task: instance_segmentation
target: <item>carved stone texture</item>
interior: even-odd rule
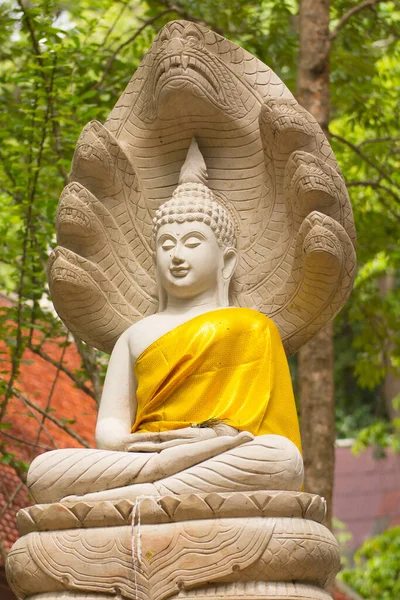
[[[314,586],[299,583],[287,582],[275,582],[247,581],[245,582],[237,582],[226,584],[219,584],[182,592],[174,598],[205,600],[209,598],[216,600],[224,598],[246,599],[263,600],[331,600],[331,596],[326,591]]]
[[[300,452],[292,442],[282,436],[274,435],[258,436],[254,439],[245,431],[237,435],[216,437],[183,447],[178,445],[159,452],[129,452],[74,448],[52,451],[41,454],[31,464],[27,478],[27,484],[32,497],[40,504],[63,501],[67,501],[134,500],[141,496],[179,496],[192,493],[246,492],[269,489],[288,490],[300,490],[303,482],[303,462]]]
[[[103,126],[94,120],[85,127],[77,144],[69,185],[62,192],[57,215],[58,245],[50,260],[49,277],[52,296],[58,313],[66,324],[77,336],[96,347],[109,352],[123,331],[134,322],[156,311],[157,298],[150,243],[153,218],[158,207],[172,195],[191,140],[195,136],[205,160],[209,176],[208,184],[219,202],[227,206],[237,221],[240,259],[231,287],[231,300],[234,305],[254,308],[270,316],[278,326],[288,354],[294,352],[338,313],[349,295],[355,272],[355,234],[350,204],[343,179],[328,142],[314,118],[300,107],[288,90],[270,68],[236,45],[202,26],[184,21],[176,21],[165,25]]]
[[[207,600],[210,598],[216,600],[228,598],[231,600],[243,600],[243,598],[255,600],[331,600],[331,596],[325,591],[314,586],[296,583],[290,583],[260,582],[250,581],[215,585],[188,591],[182,590],[177,595],[170,597],[174,600],[196,599],[201,600]],[[69,592],[56,592],[52,593],[35,594],[26,598],[28,600],[99,600],[99,595],[91,593]],[[110,595],[101,595],[101,600],[118,600],[122,596]]]
[[[294,517],[308,519],[321,523],[326,515],[326,503],[319,496],[303,492],[267,491],[244,493],[228,493],[192,494],[180,496],[165,496],[161,498],[147,497],[140,499],[140,524],[156,524],[205,519],[234,517],[238,518],[251,517]],[[24,535],[33,531],[41,531],[99,527],[104,527],[105,520],[109,527],[116,527],[131,524],[132,514],[136,511],[137,502],[124,499],[117,501],[57,503],[44,505],[39,504],[20,510],[17,516],[17,523],[20,534]]]
[[[99,600],[98,594],[94,593],[89,593],[71,592],[65,591],[67,592],[54,592],[39,594],[35,594],[26,598],[26,600]],[[112,596],[108,595],[102,595],[100,600],[119,600],[119,597],[114,594]]]
[[[262,595],[267,587],[259,588],[261,582],[287,583],[296,582],[304,585],[305,590],[330,586],[339,566],[339,553],[338,544],[328,529],[314,521],[300,518],[258,517],[205,519],[156,524],[142,524],[138,511],[133,526],[108,527],[32,532],[23,536],[12,548],[7,561],[8,579],[16,594],[23,598],[33,594],[52,593],[70,591],[88,593],[139,600],[163,600],[187,590],[220,583],[230,583],[241,586],[251,581],[258,595],[266,598],[275,596]],[[281,598],[330,598],[326,595],[292,595],[295,586],[289,586],[290,595],[282,593]],[[244,593],[234,592],[226,597],[243,597]]]

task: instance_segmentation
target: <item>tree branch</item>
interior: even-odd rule
[[[9,196],[17,203],[19,203],[21,199],[20,198],[18,195],[5,188],[1,186],[0,188],[0,192]],[[3,260],[2,262],[4,262]]]
[[[85,345],[75,336],[73,336],[78,351],[82,359],[85,368],[89,376],[93,386],[93,390],[91,395],[95,400],[98,406],[99,406],[102,393],[102,386],[99,368],[96,362],[95,352],[93,348],[89,345]]]
[[[183,8],[178,5],[173,3],[169,0],[157,0],[158,3],[166,7],[170,10],[174,12],[184,19],[189,21],[203,25],[210,28],[215,32],[221,34],[219,35],[224,35],[224,32],[219,28],[217,24],[204,21],[203,19],[196,17],[188,12]]]
[[[0,521],[9,507],[11,506],[16,497],[19,493],[24,486],[25,488],[25,483],[21,481],[17,486],[12,494],[8,497],[7,502],[7,504],[3,507],[2,508],[0,514]]]
[[[23,14],[28,30],[35,56],[41,68],[40,73],[44,83],[47,96],[48,109],[51,116],[55,150],[58,158],[63,158],[63,152],[61,142],[60,126],[55,111],[52,95],[53,81],[57,58],[57,54],[54,52],[53,67],[52,73],[49,79],[45,70],[45,65],[38,41],[36,37],[32,22],[28,12],[22,0],[17,0],[19,6]],[[68,175],[65,169],[62,165],[58,165],[58,169],[65,185],[68,183]]]
[[[49,446],[45,446],[38,444],[34,444],[25,440],[3,431],[1,436],[3,436],[17,442],[19,444],[31,447],[35,450],[38,448],[47,451],[49,451],[55,449]]]
[[[382,189],[386,192],[394,193],[385,186],[380,185],[378,182],[371,181],[371,182],[366,181],[360,182],[353,181],[355,182],[346,182],[347,188],[354,187],[370,187],[377,190]],[[379,201],[387,211],[390,216],[391,214],[393,218],[400,221],[400,213],[396,212],[390,204],[386,200],[382,194],[378,194]]]
[[[371,8],[375,6],[380,3],[387,2],[389,0],[365,0],[357,5],[351,8],[343,14],[335,28],[331,31],[329,38],[331,42],[336,39],[341,30],[352,17],[361,11],[367,8]]]
[[[367,163],[379,173],[383,179],[387,180],[391,184],[395,186],[396,185],[392,180],[390,176],[381,166],[376,164],[366,155],[360,150],[359,146],[356,145],[339,135],[333,134],[331,132],[330,137],[331,139],[335,139],[342,143],[346,145],[350,148]]]
[[[20,482],[14,490],[10,496],[7,490],[7,501],[2,507],[0,513],[0,523],[3,518],[6,512],[12,508],[13,503],[15,499],[19,493],[26,485],[24,481],[20,481]],[[7,552],[5,548],[3,539],[0,535],[0,555],[3,560],[3,564],[5,564],[7,556]],[[3,487],[4,491],[6,491],[4,485]]]
[[[388,136],[386,137],[382,137],[372,138],[366,139],[361,142],[360,143],[358,147],[372,143],[378,143],[391,142],[395,143],[400,141],[400,137],[392,137]]]
[[[58,427],[70,435],[74,439],[80,443],[83,446],[87,448],[91,448],[90,444],[83,438],[78,434],[72,430],[65,424],[52,415],[51,413],[47,412],[38,405],[29,399],[23,394],[14,388],[12,393],[26,405],[35,410],[52,422]],[[0,381],[4,378],[0,377]]]
[[[73,381],[77,388],[78,388],[95,400],[96,400],[96,396],[94,392],[84,383],[71,371],[64,365],[59,365],[59,363],[54,359],[46,353],[39,347],[29,343],[28,347],[31,351],[39,356],[57,368],[58,366],[62,372],[63,372]]]
[[[16,460],[14,455],[10,453],[6,450],[5,444],[2,441],[0,444],[0,452],[2,455],[7,457],[7,463],[14,471],[21,481],[25,483],[26,479],[26,473],[20,461]]]
[[[43,66],[43,60],[41,54],[39,45],[35,35],[34,29],[31,20],[24,4],[23,0],[16,0],[23,14],[23,17],[27,26],[27,27],[34,51],[35,51],[36,57],[41,66]]]
[[[390,194],[397,203],[400,204],[400,195],[397,194],[392,190],[386,186],[377,181],[371,180],[364,180],[360,181],[350,181],[346,182],[346,187],[370,187],[374,189],[382,189],[385,193]]]
[[[45,426],[43,426],[43,430],[46,434],[48,438],[53,445],[53,449],[58,449],[59,447],[55,439],[54,438]],[[32,414],[30,415],[38,424],[40,428],[41,422],[41,421],[38,416],[34,413],[30,413]]]
[[[99,49],[104,48],[109,38],[109,37],[113,32],[115,28],[122,16],[125,11],[128,7],[129,6],[129,2],[122,2],[122,6],[121,9],[114,20],[114,21],[109,28],[102,42],[99,46]]]
[[[39,428],[36,434],[34,448],[31,455],[31,461],[34,459],[35,451],[39,443],[42,430],[44,429],[46,416],[50,408],[51,401],[55,390],[56,385],[58,380],[62,365],[65,355],[67,347],[68,333],[66,335],[65,341],[60,358],[58,362],[56,371],[47,400],[45,411],[45,415],[43,415],[39,425]]]
[[[17,322],[16,343],[12,349],[11,370],[10,377],[0,409],[0,421],[2,420],[6,412],[7,407],[14,381],[19,371],[20,361],[23,351],[22,326],[22,300],[25,283],[26,263],[28,256],[28,246],[31,235],[34,205],[35,197],[47,133],[47,129],[50,118],[50,104],[47,103],[39,145],[36,163],[36,168],[33,177],[32,185],[29,184],[28,195],[28,204],[26,212],[26,226],[24,232],[18,294]],[[52,93],[54,83],[55,63],[54,63],[49,85],[48,95]]]
[[[173,9],[168,8],[157,15],[145,21],[143,25],[130,37],[124,42],[118,46],[111,56],[107,62],[101,78],[94,86],[94,89],[99,89],[103,84],[111,68],[113,63],[121,50],[128,45],[138,38],[145,29],[163,16],[173,11]]]
[[[5,159],[0,149],[0,160],[3,164],[3,167],[6,174],[9,178],[11,182],[14,186],[17,186],[17,183],[11,170]]]

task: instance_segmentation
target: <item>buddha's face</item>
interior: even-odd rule
[[[192,298],[209,290],[217,290],[220,281],[224,275],[224,269],[226,265],[226,253],[219,245],[211,228],[203,222],[195,221],[180,223],[174,223],[162,225],[157,234],[155,255],[157,276],[159,283],[169,296],[183,298]]]

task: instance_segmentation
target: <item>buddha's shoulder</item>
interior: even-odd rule
[[[227,315],[228,320],[227,322],[232,330],[232,334],[235,330],[238,333],[248,332],[249,334],[260,335],[271,339],[272,343],[280,343],[281,339],[278,327],[271,318],[262,313],[250,308],[239,308]]]
[[[148,316],[133,324],[120,336],[119,342],[128,346],[131,355],[133,359],[138,358],[143,352],[147,348],[155,341],[175,327],[179,325],[179,321],[175,322],[174,318],[165,318],[165,316],[158,313]]]
[[[240,323],[257,327],[261,327],[267,329],[273,330],[277,330],[277,327],[273,320],[264,314],[256,310],[248,308],[236,308],[229,315],[229,312],[227,316],[232,318]]]
[[[157,314],[154,314],[143,318],[129,326],[120,337],[119,339],[129,343],[132,341],[145,334],[156,327],[158,323]]]

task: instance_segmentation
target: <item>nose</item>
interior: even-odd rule
[[[172,263],[176,265],[181,263],[184,262],[184,257],[183,259],[180,255],[180,246],[178,243],[173,250],[171,258]]]
[[[168,42],[167,47],[167,51],[172,54],[179,54],[182,52],[183,48],[183,43],[180,39],[175,37]]]

